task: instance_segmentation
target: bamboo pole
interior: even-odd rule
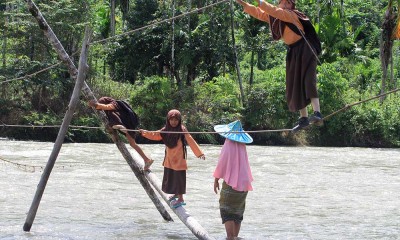
[[[48,24],[38,8],[32,0],[27,0],[28,8],[31,13],[36,19],[40,27],[57,53],[61,59],[67,66],[72,79],[76,79],[78,72],[74,64],[62,45]],[[148,183],[148,186],[143,186],[150,198],[153,202],[165,220],[172,220],[171,216],[170,216],[161,203],[157,196],[151,188],[151,187]],[[117,146],[121,151],[122,148],[124,153],[123,155],[129,164],[132,158],[124,143],[120,141],[116,142]],[[82,90],[88,101],[89,100],[96,100],[96,99],[93,93],[85,82],[83,82]],[[108,125],[108,121],[106,116],[103,111],[95,111],[106,127]],[[24,225],[24,230],[29,231],[33,222],[35,216],[33,214]],[[135,173],[141,183],[146,182],[142,180],[145,179],[144,174],[139,174]]]
[[[91,33],[88,27],[86,27],[79,63],[79,68],[75,85],[69,104],[68,109],[65,115],[52,151],[50,155],[49,159],[43,172],[34,197],[23,228],[24,231],[30,231],[33,222],[35,217],[43,194],[48,180],[56,160],[61,148],[70,123],[79,100],[80,93],[87,73],[88,68],[87,63],[87,56],[89,47],[90,37]]]

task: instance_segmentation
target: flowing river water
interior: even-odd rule
[[[400,149],[293,147],[249,146],[247,148],[254,179],[253,185],[254,191],[249,192],[240,237],[246,239],[361,239],[400,239]],[[53,147],[53,143],[2,140],[0,146],[0,239],[69,239],[73,240],[90,239],[197,239],[192,233],[167,206],[174,222],[165,222],[114,144],[85,143],[64,144],[52,172],[30,232],[25,233],[22,229],[42,173]],[[215,239],[225,239],[225,231],[220,219],[218,197],[213,191],[213,173],[222,146],[216,145],[200,145],[206,155],[206,160],[197,159],[188,147],[187,195],[185,195],[186,209]],[[140,145],[155,161],[151,170],[162,180],[163,169],[161,165],[164,154],[164,145]],[[137,157],[137,153],[128,146],[131,153]]]

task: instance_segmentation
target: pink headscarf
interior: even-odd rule
[[[253,190],[251,183],[253,179],[249,163],[246,149],[246,145],[243,143],[233,141],[226,139],[221,151],[218,163],[213,175],[216,178],[222,178],[230,186],[237,191],[249,191]]]

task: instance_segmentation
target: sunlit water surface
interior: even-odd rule
[[[254,178],[254,190],[248,194],[246,209],[240,235],[245,239],[400,239],[400,149],[338,148],[250,146],[248,152]],[[196,239],[190,230],[170,211],[175,222],[165,222],[114,144],[64,144],[49,180],[30,233],[24,232],[22,228],[42,173],[40,166],[45,167],[54,143],[46,143],[0,140],[0,192],[0,239],[165,239]],[[213,171],[216,165],[221,146],[201,145],[207,157],[205,161],[196,158],[188,148],[187,193],[185,197],[187,211],[216,239],[224,239],[225,231],[220,219],[218,205],[218,196],[213,191]],[[164,153],[164,145],[142,145],[143,150],[156,160],[151,170],[161,179],[163,171],[161,164]],[[23,164],[19,167],[2,160]],[[137,157],[136,153],[128,146],[132,154]],[[37,166],[32,168],[23,165]]]

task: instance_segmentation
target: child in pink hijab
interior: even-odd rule
[[[253,140],[250,135],[243,131],[240,121],[236,121],[226,125],[218,125],[214,127],[215,131],[225,138],[225,142],[222,148],[218,163],[213,175],[215,177],[214,186],[214,191],[217,195],[217,190],[220,190],[219,179],[224,179],[220,193],[220,214],[226,230],[227,239],[233,239],[238,237],[245,207],[245,202],[248,191],[253,190],[251,183],[253,179],[248,159],[246,147],[245,143],[251,143]]]

